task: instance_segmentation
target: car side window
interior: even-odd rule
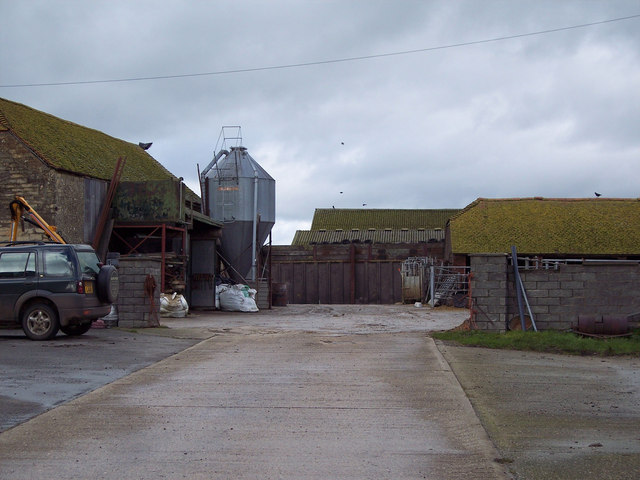
[[[36,275],[36,254],[32,252],[31,252],[27,261],[26,274],[27,277],[34,276]]]
[[[75,251],[78,257],[80,269],[83,274],[98,274],[100,270],[100,266],[101,264],[99,259],[94,251]]]
[[[0,256],[0,278],[20,278],[29,275],[35,275],[35,255],[31,252],[3,252]]]
[[[72,259],[70,257],[68,252],[64,251],[44,251],[44,275],[50,277],[52,276],[57,277],[69,277],[74,275],[74,271]]]

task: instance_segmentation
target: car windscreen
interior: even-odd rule
[[[92,251],[76,251],[79,261],[80,269],[83,274],[98,274],[100,270],[100,265],[101,263],[96,253]]]

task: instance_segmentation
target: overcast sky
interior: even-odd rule
[[[149,153],[199,194],[197,163],[202,170],[212,159],[222,126],[241,125],[244,147],[276,180],[277,213],[273,243],[289,244],[296,229],[309,228],[315,208],[463,208],[478,197],[593,197],[596,190],[606,197],[640,197],[640,17],[597,23],[640,14],[640,0],[422,1],[389,0],[267,1],[0,0],[0,96],[131,142],[154,142]],[[147,80],[90,83],[86,82],[147,78],[170,77]],[[10,86],[56,83],[67,85]]]

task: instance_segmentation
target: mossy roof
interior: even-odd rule
[[[0,98],[0,130],[9,130],[30,148],[40,158],[52,168],[84,176],[107,180],[112,178],[118,157],[127,157],[121,180],[128,181],[178,179],[145,151],[136,144],[112,137],[102,132],[67,121],[12,101]]]
[[[538,197],[514,199],[478,199],[449,220],[452,253],[468,254],[473,253],[509,253],[512,245],[516,246],[519,253],[533,255],[640,255],[640,199],[618,199],[600,198],[578,199],[551,199]]]
[[[346,230],[357,229],[366,230],[371,228],[376,229],[391,229],[395,230],[408,229],[426,229],[445,228],[448,219],[461,210],[459,209],[332,209],[316,209],[310,230],[332,230],[341,229]]]

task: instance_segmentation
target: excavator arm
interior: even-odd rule
[[[28,203],[22,196],[16,196],[14,200],[10,202],[11,220],[11,228],[10,241],[13,242],[17,241],[19,222],[21,218],[30,223],[42,229],[49,238],[54,242],[64,244],[66,243],[62,237],[57,232],[56,227],[48,224]]]

